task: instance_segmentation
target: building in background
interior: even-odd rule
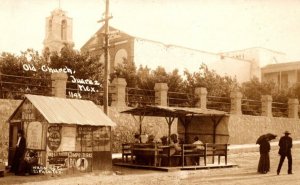
[[[66,16],[66,12],[60,9],[56,9],[51,12],[51,16],[47,17],[46,20],[45,34],[44,45],[44,52],[60,52],[62,48],[66,45],[73,47],[74,45],[72,34],[73,22],[72,18]]]
[[[261,73],[260,68],[268,64],[272,64],[284,60],[286,54],[262,48],[252,48],[243,50],[220,53],[215,53],[197,50],[175,45],[167,45],[163,43],[142,38],[131,35],[110,26],[110,31],[113,33],[110,38],[109,61],[109,69],[112,73],[115,67],[118,63],[122,63],[124,59],[126,59],[135,63],[137,67],[141,66],[147,66],[152,69],[155,69],[159,66],[164,67],[168,73],[177,68],[182,75],[185,69],[192,73],[198,71],[202,63],[207,65],[208,68],[221,75],[227,75],[235,78],[240,82],[248,81],[255,76],[261,79]],[[104,44],[104,27],[102,27],[82,46],[81,51],[100,56],[100,61],[104,63],[104,52],[103,48]]]
[[[279,89],[282,89],[291,87],[296,84],[300,82],[300,61],[296,61],[298,62],[292,62],[276,64],[271,64],[266,66],[261,69],[262,75],[262,81],[273,81],[277,84]]]
[[[221,53],[221,55],[249,61],[251,62],[250,75],[252,77],[256,76],[257,78],[262,79],[261,72],[261,68],[267,65],[272,64],[276,64],[281,62],[286,61],[286,56],[284,53],[264,48],[259,47],[255,47],[251,48],[228,52]]]

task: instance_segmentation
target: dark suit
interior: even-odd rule
[[[292,157],[291,153],[292,143],[292,138],[287,135],[286,135],[282,137],[281,136],[279,143],[279,153],[281,157],[280,156],[280,161],[277,169],[277,173],[279,174],[283,163],[285,159],[286,156],[288,160],[288,173],[292,173]]]
[[[18,146],[16,146],[13,162],[12,167],[12,171],[16,173],[17,175],[19,172],[19,168],[20,164],[24,158],[26,150],[26,141],[25,137],[22,136],[21,138]]]
[[[265,140],[263,140],[260,144],[260,157],[258,166],[258,170],[256,170],[260,173],[265,173],[269,172],[270,168],[270,162],[269,153],[271,146],[270,148],[270,144],[269,141]]]

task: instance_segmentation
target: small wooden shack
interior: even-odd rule
[[[91,101],[74,99],[70,99],[33,95],[25,95],[25,98],[20,105],[11,116],[8,121],[10,125],[9,134],[9,164],[11,166],[17,140],[17,131],[20,129],[24,130],[27,143],[27,150],[32,150],[37,151],[40,164],[47,168],[53,166],[58,166],[64,169],[72,169],[72,171],[79,171],[106,170],[110,169],[112,165],[111,144],[111,127],[116,125],[109,117],[104,114],[100,108]]]

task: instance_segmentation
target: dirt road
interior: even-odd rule
[[[294,185],[300,185],[300,149],[293,149],[293,175],[287,175],[287,161],[283,164],[282,173],[278,176],[276,173],[276,169],[278,164],[279,158],[277,151],[272,151],[270,155],[271,161],[271,171],[267,174],[260,174],[256,173],[256,170],[259,156],[259,152],[230,155],[229,158],[230,163],[235,163],[239,167],[218,169],[200,170],[165,172],[150,171],[144,170],[130,169],[118,167],[114,168],[115,173],[96,173],[82,174],[78,176],[69,176],[65,177],[59,176],[52,177],[48,176],[29,176],[25,177],[13,176],[8,176],[0,179],[0,185],[13,184],[19,184],[32,185],[36,184],[41,185],[90,185],[189,185],[193,184],[210,185],[279,185],[287,184]]]

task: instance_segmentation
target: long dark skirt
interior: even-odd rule
[[[258,170],[256,170],[260,173],[266,173],[270,171],[270,162],[269,153],[262,153],[261,152],[258,166]]]

